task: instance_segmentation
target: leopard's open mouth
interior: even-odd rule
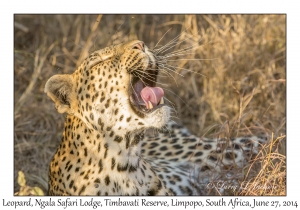
[[[156,86],[156,84],[157,70],[143,70],[139,71],[138,71],[131,73],[131,81],[129,89],[130,102],[134,107],[136,109],[141,112],[145,113],[149,113],[154,111],[164,105],[165,105],[164,100],[164,90],[161,88]]]

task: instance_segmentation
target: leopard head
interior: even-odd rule
[[[67,113],[75,116],[85,123],[88,128],[96,130],[100,132],[116,132],[121,133],[132,132],[152,127],[156,128],[160,128],[166,124],[170,116],[170,110],[168,106],[164,104],[163,96],[164,92],[162,88],[156,87],[156,83],[158,72],[158,64],[154,55],[142,41],[135,40],[96,51],[83,61],[83,62],[73,74],[53,75],[47,82],[45,86],[45,92],[55,103],[56,108],[59,113]]]

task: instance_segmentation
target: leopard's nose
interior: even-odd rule
[[[132,48],[133,49],[138,49],[144,52],[145,52],[145,47],[144,42],[140,42],[142,41],[139,42],[134,44]]]

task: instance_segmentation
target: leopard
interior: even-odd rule
[[[90,54],[72,74],[55,74],[46,82],[44,90],[48,97],[53,101],[58,112],[65,115],[64,129],[61,141],[52,159],[49,169],[48,194],[60,196],[67,195],[91,195],[95,196],[110,195],[126,196],[177,195],[201,195],[205,194],[202,184],[209,181],[206,174],[213,169],[214,173],[220,171],[225,167],[235,166],[242,167],[249,157],[258,153],[260,145],[266,142],[266,139],[253,136],[240,137],[228,139],[222,138],[201,138],[191,134],[187,128],[171,120],[171,107],[165,101],[164,89],[158,86],[157,78],[163,67],[163,59],[157,55],[155,51],[148,48],[142,40],[132,40],[98,50]]]

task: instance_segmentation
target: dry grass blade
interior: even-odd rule
[[[35,85],[40,74],[45,61],[48,55],[55,45],[55,43],[54,43],[50,45],[50,46],[42,56],[40,58],[40,49],[37,49],[34,64],[34,70],[29,84],[26,89],[17,102],[15,106],[15,115],[17,115],[22,106],[25,102],[27,98],[31,96],[31,93]]]
[[[250,93],[245,96],[240,95],[240,104],[239,113],[238,126],[237,130],[239,130],[242,122],[242,117],[245,110],[245,109],[253,97],[255,90],[255,88],[254,88],[251,93]],[[237,131],[237,135],[239,134]]]
[[[249,103],[253,97],[255,92],[255,89],[253,89],[251,93],[246,95],[247,96],[241,97],[240,98],[240,110],[239,119],[241,119],[242,114]]]
[[[15,27],[21,30],[26,33],[30,30],[25,26],[17,22],[15,22],[14,25]]]
[[[264,145],[262,149],[247,170],[247,173],[245,179],[241,184],[241,191],[239,195],[255,196],[268,195],[286,195],[286,156],[279,153],[279,146],[284,143],[285,136],[281,136],[275,139],[272,135],[271,143]],[[255,166],[260,168],[258,174],[253,174],[252,170]]]
[[[77,61],[77,65],[75,66],[79,66],[83,60],[87,57],[89,50],[92,44],[92,40],[95,36],[95,32],[101,20],[102,16],[103,15],[98,15],[97,19],[94,23],[92,27],[91,31],[86,41],[86,43],[82,50],[80,55]]]

